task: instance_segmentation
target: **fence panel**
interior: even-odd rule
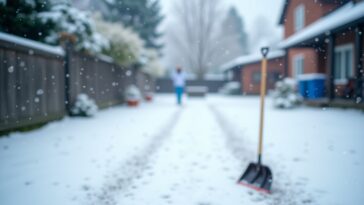
[[[77,96],[81,93],[85,93],[96,101],[97,105],[101,108],[108,107],[114,105],[123,103],[123,79],[122,74],[124,69],[110,61],[100,58],[77,52],[72,51],[70,62],[70,101],[71,105],[75,103]]]
[[[64,98],[64,74],[63,57],[61,53],[52,53],[37,47],[31,47],[40,43],[31,42],[31,45],[22,45],[22,42],[16,42],[0,39],[0,127],[0,131],[7,130],[29,125],[45,122],[63,117],[65,113]]]
[[[96,57],[68,49],[68,60],[66,57],[64,50],[58,47],[53,47],[26,39],[6,34],[0,32],[0,131],[9,130],[21,127],[49,121],[61,118],[67,113],[66,102],[66,78],[68,79],[69,87],[69,104],[73,106],[79,93],[85,93],[95,100],[99,107],[103,108],[123,103],[124,101],[124,92],[126,87],[131,84],[135,84],[144,92],[152,87],[153,80],[146,74],[132,67],[124,68],[116,64],[110,58],[103,56]],[[68,65],[69,76],[66,75],[66,65]]]

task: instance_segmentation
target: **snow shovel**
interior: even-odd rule
[[[271,186],[273,177],[270,168],[266,166],[261,163],[263,134],[264,110],[264,102],[266,90],[267,66],[267,57],[269,50],[268,46],[261,49],[262,56],[263,54],[261,73],[261,80],[260,103],[260,118],[259,135],[258,158],[257,163],[250,163],[248,167],[240,178],[238,183],[254,189],[260,192],[267,193],[271,193]]]

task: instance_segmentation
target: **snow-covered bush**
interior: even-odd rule
[[[69,3],[65,2],[61,2],[56,4],[51,7],[50,11],[46,11],[38,13],[38,17],[45,23],[49,23],[54,24],[55,28],[45,39],[46,42],[50,44],[60,44],[60,32],[67,33],[76,36],[77,40],[75,47],[78,50],[87,51],[93,53],[99,53],[105,49],[109,47],[109,41],[100,34],[96,32],[94,27],[94,23],[88,14],[73,7]]]
[[[127,87],[125,91],[125,96],[126,100],[140,100],[142,96],[140,91],[138,87],[134,85],[131,85]]]
[[[145,49],[142,56],[143,60],[138,60],[142,63],[142,67],[144,71],[154,77],[160,77],[164,75],[165,74],[165,70],[161,64],[160,62],[160,58],[158,54],[157,50],[153,49]]]
[[[72,109],[71,110],[71,114],[75,116],[91,116],[95,115],[98,110],[98,108],[94,100],[90,98],[87,94],[83,94],[83,93],[78,95],[75,103]]]
[[[286,78],[281,81],[278,81],[275,85],[275,89],[272,94],[274,106],[278,108],[292,108],[298,105],[302,102],[302,98],[298,93],[296,87],[296,81],[290,78]]]
[[[228,95],[235,95],[240,94],[241,88],[241,86],[239,82],[235,82],[236,81],[232,82],[229,82],[224,85],[219,91],[220,93]]]
[[[144,47],[144,42],[139,36],[139,35],[130,28],[126,28],[119,22],[114,23],[110,22],[107,22],[102,19],[100,15],[95,15],[94,17],[95,21],[95,25],[98,32],[102,33],[102,35],[109,40],[110,44],[109,48],[104,53],[110,56],[118,63],[122,65],[129,65],[138,62],[142,55]]]

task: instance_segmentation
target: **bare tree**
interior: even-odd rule
[[[220,10],[219,0],[178,0],[175,5],[176,23],[173,34],[173,42],[178,49],[180,57],[185,61],[191,70],[191,71],[195,73],[199,79],[202,79],[207,72],[211,69],[211,63],[215,53],[217,43],[216,32],[219,18]]]

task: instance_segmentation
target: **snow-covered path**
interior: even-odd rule
[[[364,170],[364,151],[362,147],[364,143],[364,112],[352,110],[308,108],[304,107],[292,110],[277,110],[272,108],[268,98],[263,162],[272,168],[274,178],[272,195],[259,194],[235,183],[248,163],[255,160],[256,156],[259,97],[232,97],[210,96],[205,99],[189,99],[184,107],[176,107],[173,96],[158,96],[155,102],[133,109],[122,106],[102,111],[93,119],[67,118],[61,121],[52,123],[38,130],[26,133],[14,133],[7,137],[0,138],[0,204],[13,205],[21,204],[54,205],[107,205],[114,204],[141,205],[148,204],[152,205],[173,204],[179,205],[252,204],[317,204],[360,205],[364,203],[364,197],[361,192],[364,188],[364,178],[361,174]]]
[[[163,145],[151,162],[151,166],[147,171],[142,174],[141,178],[135,181],[132,187],[128,192],[119,195],[120,204],[182,204],[243,204],[249,200],[243,194],[244,190],[236,185],[236,180],[242,171],[237,162],[227,150],[226,144],[222,135],[224,135],[213,115],[204,101],[196,100],[198,101],[190,101],[186,107],[182,108],[183,112],[175,129],[171,132],[171,136]]]
[[[0,160],[1,164],[0,175],[0,204],[13,205],[34,204],[41,205],[90,204],[89,200],[94,198],[96,192],[98,197],[111,180],[114,185],[116,180],[127,173],[132,173],[136,169],[137,163],[144,162],[147,154],[143,153],[147,148],[152,149],[154,145],[159,139],[160,133],[169,128],[179,112],[174,104],[162,99],[155,104],[146,104],[136,109],[132,109],[122,106],[101,111],[92,119],[80,118],[66,118],[61,121],[51,123],[40,129],[25,133],[14,133],[7,137],[0,138]]]

